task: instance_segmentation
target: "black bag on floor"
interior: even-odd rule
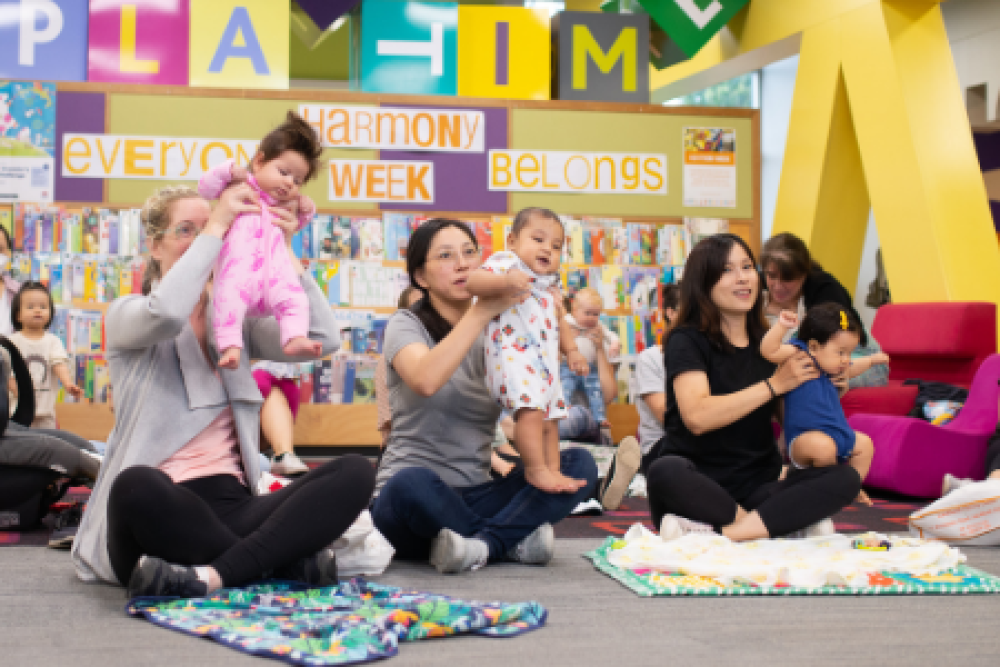
[[[960,403],[965,403],[968,397],[968,390],[951,384],[913,379],[903,381],[903,385],[918,385],[918,392],[913,409],[907,415],[921,419],[926,419],[924,411],[925,404],[931,401],[952,401]]]

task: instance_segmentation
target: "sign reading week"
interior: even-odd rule
[[[520,7],[492,6],[461,6],[453,2],[366,0],[350,18],[360,62],[351,63],[361,89],[367,92],[545,100],[554,99],[649,102],[649,17],[644,14],[612,14],[589,12],[561,12],[550,20],[543,10]],[[0,0],[0,78],[31,80],[110,82],[271,89],[289,88],[290,0]],[[686,9],[678,15],[699,29],[710,30],[725,14],[714,13],[711,27],[698,26],[705,13],[691,12],[692,0],[661,0]]]

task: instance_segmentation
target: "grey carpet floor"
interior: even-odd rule
[[[502,564],[468,575],[442,577],[426,565],[394,564],[379,582],[473,599],[538,600],[551,612],[546,628],[512,639],[461,637],[405,644],[388,665],[454,667],[593,665],[838,665],[1000,665],[1000,596],[934,597],[877,597],[717,599],[640,598],[597,571],[579,554],[597,545],[597,540],[558,540],[556,559],[545,569]],[[74,577],[67,553],[40,548],[0,548],[0,665],[57,665],[63,667],[127,665],[191,665],[270,664],[204,640],[182,635],[124,615],[122,589],[81,584]],[[1000,575],[1000,549],[967,549],[969,564]]]

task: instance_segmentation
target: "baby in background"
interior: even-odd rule
[[[565,321],[573,333],[579,350],[588,363],[588,372],[584,375],[578,375],[571,370],[565,360],[560,369],[560,377],[564,396],[570,400],[576,391],[581,390],[585,393],[589,408],[595,421],[603,428],[609,427],[606,411],[606,406],[598,372],[598,346],[602,347],[608,359],[618,358],[621,348],[619,337],[608,329],[599,319],[603,311],[603,300],[599,292],[592,288],[582,288],[570,300],[570,314],[565,317]]]
[[[549,493],[578,491],[586,482],[566,477],[561,473],[558,429],[555,420],[566,417],[566,406],[559,377],[560,350],[566,354],[569,367],[579,373],[586,373],[588,368],[569,328],[559,326],[556,305],[559,296],[549,290],[558,286],[560,260],[565,238],[564,228],[558,216],[547,209],[529,208],[519,212],[515,218],[507,243],[509,250],[493,254],[482,266],[470,275],[467,290],[476,297],[521,296],[522,301],[495,318],[487,327],[485,344],[486,380],[491,393],[501,406],[513,413],[515,424],[515,446],[524,463],[526,480],[533,486]]]
[[[782,343],[783,337],[799,323],[795,312],[784,310],[761,342],[761,355],[779,365],[800,350],[809,354],[820,373],[819,377],[805,382],[784,396],[785,430],[789,459],[794,466],[801,468],[830,466],[845,462],[855,468],[863,481],[867,477],[874,453],[873,441],[867,435],[855,432],[848,423],[840,402],[840,394],[832,378],[850,378],[861,374],[877,364],[889,364],[889,357],[882,353],[852,360],[851,354],[860,342],[861,325],[851,313],[836,303],[825,303],[813,307],[805,315],[797,333],[788,343]],[[867,494],[862,491],[857,500],[870,505]]]
[[[297,216],[300,228],[309,222],[317,209],[310,198],[300,194],[300,188],[317,174],[322,146],[313,128],[296,114],[289,111],[285,122],[265,136],[248,168],[229,160],[205,173],[199,181],[198,193],[209,199],[215,199],[230,185],[246,180],[258,195],[261,205],[260,213],[243,213],[238,216],[226,236],[215,269],[213,304],[214,330],[221,368],[234,369],[239,366],[243,341],[243,322],[247,315],[272,315],[278,320],[283,350],[290,358],[315,358],[321,353],[321,343],[307,338],[309,319],[308,300],[295,273],[282,229],[274,223],[270,207],[284,208]]]

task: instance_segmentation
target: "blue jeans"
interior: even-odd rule
[[[549,494],[529,485],[525,480],[523,468],[519,466],[503,478],[466,488],[453,488],[444,483],[435,471],[419,467],[407,468],[394,475],[383,487],[370,508],[375,525],[396,550],[396,557],[407,560],[427,560],[431,543],[442,528],[447,528],[465,537],[476,537],[488,544],[490,561],[502,560],[509,551],[543,523],[553,524],[566,517],[578,503],[588,498],[597,478],[596,464],[589,452],[580,448],[561,452],[561,471],[568,477],[584,480],[588,483],[574,494]]]
[[[592,367],[590,373],[585,376],[580,376],[574,373],[564,361],[560,369],[560,379],[562,386],[564,397],[568,405],[576,391],[581,390],[585,393],[589,407],[594,419],[599,424],[607,420],[605,403],[598,373],[596,368]]]

